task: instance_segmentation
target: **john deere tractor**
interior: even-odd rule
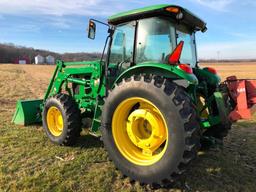
[[[90,133],[101,137],[111,160],[122,173],[134,180],[150,184],[155,183],[160,184],[172,181],[186,170],[191,161],[197,156],[201,141],[212,138],[223,140],[231,126],[231,122],[228,117],[229,113],[233,108],[227,89],[227,85],[220,82],[220,78],[213,68],[201,68],[197,61],[195,33],[199,31],[203,32],[207,30],[205,22],[186,9],[178,6],[164,4],[147,7],[117,14],[110,17],[107,24],[93,19],[89,21],[88,37],[94,40],[96,33],[96,23],[107,25],[108,29],[108,35],[101,60],[97,61],[69,62],[57,61],[56,68],[43,100],[19,101],[13,120],[16,124],[28,125],[37,122],[42,122],[47,135],[52,142],[61,145],[73,145],[79,136],[84,123],[84,119],[91,119]]]

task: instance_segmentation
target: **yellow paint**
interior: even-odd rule
[[[56,136],[56,137],[61,135],[63,131],[64,124],[63,119],[61,112],[57,107],[53,106],[51,107],[50,107],[47,113],[47,124],[48,128],[52,135]]]
[[[136,165],[147,166],[151,165],[157,162],[162,158],[165,153],[167,147],[168,141],[168,129],[164,117],[160,111],[153,103],[146,99],[137,97],[133,97],[123,101],[123,102],[119,104],[114,113],[112,123],[112,131],[115,143],[121,154],[128,160]],[[131,109],[139,102],[139,108]]]

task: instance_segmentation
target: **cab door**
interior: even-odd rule
[[[116,27],[113,37],[112,46],[111,44],[109,63],[108,72],[109,72],[108,76],[110,81],[113,80],[125,70],[131,66],[133,61],[134,48],[135,30],[135,26],[136,26],[135,22],[128,22],[130,23],[123,24]]]

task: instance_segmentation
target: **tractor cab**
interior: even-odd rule
[[[108,23],[113,27],[112,39],[110,45],[108,64],[110,70],[113,76],[117,75],[129,68],[135,65],[146,63],[155,63],[168,64],[169,58],[179,43],[184,41],[180,57],[178,62],[187,64],[193,69],[197,64],[197,60],[195,38],[195,31],[206,31],[206,23],[196,16],[187,10],[181,7],[172,5],[168,5],[157,5],[134,10],[117,14],[112,16],[108,19]],[[95,23],[90,26],[95,27]]]
[[[122,65],[122,68],[125,69],[133,65],[149,62],[156,63],[168,63],[168,59],[173,51],[181,41],[185,41],[184,42],[183,50],[180,58],[180,62],[188,64],[194,68],[196,64],[196,48],[194,38],[194,32],[184,25],[176,25],[165,17],[152,17],[139,20],[138,23],[132,21],[127,23],[116,26],[116,29],[113,36],[113,40],[111,48],[110,61],[111,64]]]

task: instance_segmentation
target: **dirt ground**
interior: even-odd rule
[[[51,143],[46,136],[41,126],[35,126],[23,127],[14,125],[10,122],[15,109],[15,104],[18,99],[31,99],[42,98],[47,87],[55,66],[45,66],[0,64],[0,159],[0,191],[115,191],[173,191],[177,192],[182,191],[227,191],[238,192],[243,191],[254,192],[256,188],[256,116],[250,121],[241,121],[234,124],[229,136],[225,139],[223,147],[217,147],[207,151],[200,151],[198,160],[192,165],[190,170],[175,183],[172,187],[168,188],[153,189],[149,186],[142,186],[136,182],[130,182],[128,178],[123,178],[120,173],[110,161],[101,141],[98,139],[86,134],[80,137],[75,147],[63,147],[57,146]],[[219,63],[217,64],[201,64],[201,66],[210,66],[216,68],[223,80],[228,76],[235,75],[241,78],[256,78],[256,63]]]

